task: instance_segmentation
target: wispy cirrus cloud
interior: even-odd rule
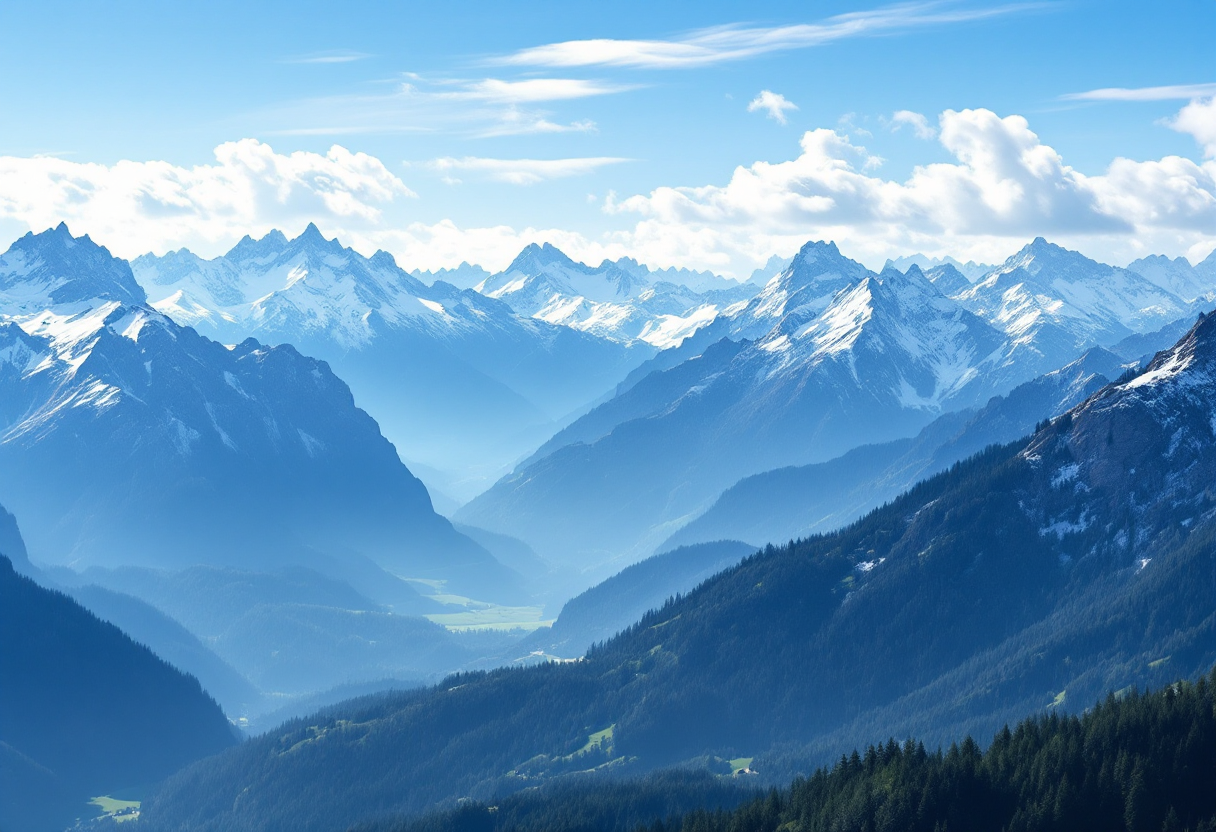
[[[615,84],[592,80],[561,78],[537,78],[513,81],[488,79],[467,83],[460,89],[448,92],[439,92],[434,94],[453,99],[467,99],[509,104],[532,103],[571,100],[613,94],[637,88],[633,85]]]
[[[595,122],[584,118],[562,123],[541,106],[610,95],[637,88],[637,85],[612,83],[598,80],[546,77],[515,80],[496,78],[459,79],[430,79],[410,72],[393,80],[385,91],[308,99],[284,105],[265,115],[278,124],[265,131],[272,135],[341,135],[449,131],[477,137],[595,131]]]
[[[737,24],[696,30],[685,36],[671,39],[614,39],[602,38],[567,41],[526,48],[500,58],[497,62],[508,65],[565,68],[599,66],[644,69],[672,69],[698,67],[755,57],[767,53],[814,47],[849,38],[887,34],[921,28],[974,21],[1045,8],[1046,3],[1011,3],[988,7],[975,7],[946,2],[911,2],[834,16],[817,23],[762,27]]]
[[[318,52],[304,55],[292,56],[280,59],[279,63],[294,64],[337,64],[350,63],[370,58],[371,54],[360,52],[340,50],[336,51]]]
[[[747,112],[764,111],[768,117],[777,121],[783,125],[788,123],[785,111],[798,109],[797,105],[787,99],[782,95],[766,89],[761,91],[747,106]]]
[[[1216,83],[1202,83],[1201,84],[1175,85],[1137,88],[1103,88],[1082,92],[1066,94],[1060,97],[1064,100],[1091,101],[1151,101],[1184,100],[1216,95]]]
[[[441,157],[428,163],[429,167],[441,173],[446,181],[457,184],[460,180],[455,177],[459,173],[470,173],[496,181],[519,185],[530,185],[546,180],[590,174],[606,166],[632,161],[622,157],[587,157],[552,159],[501,159],[478,157]]]

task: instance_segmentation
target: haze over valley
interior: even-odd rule
[[[7,832],[537,832],[1216,831],[1216,366],[1216,84],[1211,82],[1211,4],[993,4],[959,1],[873,6],[572,7],[556,4],[375,7],[8,8],[0,16],[14,46],[0,54],[0,142],[0,828]]]

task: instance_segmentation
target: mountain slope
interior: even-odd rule
[[[1138,375],[1106,387],[1024,440],[990,449],[934,477],[842,531],[759,553],[642,620],[579,662],[456,677],[429,691],[348,703],[191,768],[168,783],[148,812],[149,828],[254,829],[270,818],[305,830],[338,828],[380,814],[420,811],[443,800],[504,794],[574,771],[636,772],[697,758],[754,756],[757,768],[788,779],[781,751],[798,750],[800,766],[830,759],[871,738],[914,733],[929,743],[995,731],[1010,718],[1049,708],[1082,709],[1111,690],[1194,677],[1216,663],[1216,504],[1209,486],[1216,471],[1216,317],[1207,317]],[[301,790],[313,797],[306,811],[291,801]]]
[[[992,444],[1005,444],[1031,432],[1040,421],[1060,415],[1121,374],[1121,361],[1111,353],[1097,347],[1065,367],[1017,387],[1005,396],[995,397],[979,411],[968,410],[943,415],[922,430],[915,438],[859,447],[834,460],[803,467],[778,469],[746,478],[725,491],[705,513],[674,534],[660,549],[722,539],[743,539],[758,545],[768,542],[778,543],[836,529],[902,493],[920,480],[937,473]]]
[[[766,334],[755,342],[722,341],[674,367],[650,375],[572,424],[515,471],[457,513],[459,520],[525,539],[543,556],[594,569],[608,562],[621,567],[649,551],[741,477],[782,465],[830,459],[857,445],[912,435],[942,411],[986,399],[993,380],[981,372],[988,356],[998,353],[1003,339],[991,327],[944,296],[916,269],[872,275],[828,244],[808,244],[790,266],[728,324],[743,334],[766,327]]]
[[[670,598],[690,591],[703,581],[732,566],[755,551],[755,547],[733,540],[720,539],[674,549],[636,563],[566,602],[552,627],[539,629],[514,649],[515,653],[574,658],[582,657],[592,645],[609,639],[639,619],[649,610],[660,607]]]
[[[262,695],[250,681],[217,655],[213,650],[179,623],[151,605],[131,595],[112,591],[93,584],[71,589],[69,594],[77,603],[101,620],[116,626],[138,643],[146,646],[166,662],[198,679],[207,692],[224,708],[225,713],[234,719],[257,703]]]
[[[1185,316],[1189,310],[1188,302],[1134,272],[1105,265],[1050,243],[1039,237],[955,298],[963,305],[1006,333],[1011,342],[1009,361],[1034,368],[1033,376],[1063,365],[1091,346],[1109,346],[1131,334],[1150,331]]]
[[[0,792],[0,823],[7,831],[60,829],[84,811],[88,798],[122,788],[154,782],[192,761],[233,745],[237,738],[220,709],[193,678],[180,673],[114,627],[95,618],[68,597],[40,588],[30,579],[15,573],[9,558],[0,556],[0,669],[0,764],[6,785]],[[31,794],[16,784],[32,783],[38,790]]]
[[[595,268],[574,261],[549,244],[527,246],[503,272],[488,277],[475,287],[485,295],[503,301],[521,315],[624,342],[642,341],[662,350],[677,345],[698,328],[714,320],[719,314],[745,301],[755,293],[755,287],[707,275],[667,270],[655,273],[628,257],[616,262],[606,260]]]
[[[322,236],[313,224],[292,241],[276,230],[258,241],[246,237],[224,256],[206,262],[185,250],[162,257],[146,255],[133,262],[134,272],[159,311],[212,337],[232,344],[253,336],[267,343],[291,343],[302,352],[325,359],[352,389],[358,403],[375,417],[406,459],[437,469],[442,490],[467,499],[487,476],[492,478],[545,438],[563,416],[600,396],[654,350],[644,344],[621,344],[516,314],[509,306],[479,293],[439,281],[429,286],[400,268],[389,254],[381,251],[369,258]]]
[[[163,567],[207,563],[253,567],[339,560],[359,552],[403,576],[453,580],[472,590],[502,593],[516,578],[433,511],[425,488],[404,466],[371,417],[355,406],[348,388],[322,363],[287,346],[268,348],[251,339],[227,349],[141,304],[113,298],[135,285],[128,267],[86,237],[74,238],[62,228],[21,238],[0,260],[0,388],[0,496],[19,516],[34,559],[75,566],[140,564]]]
[[[685,346],[656,357],[630,376],[613,397],[553,436],[511,474],[457,512],[459,520],[522,538],[548,558],[562,558],[592,570],[607,562],[617,567],[643,556],[701,512],[723,491],[744,477],[769,469],[826,462],[856,447],[910,437],[942,414],[973,407],[1070,362],[1095,345],[1110,344],[1185,316],[1188,304],[1135,273],[1103,265],[1038,238],[974,285],[947,264],[928,277],[916,265],[875,275],[828,243],[808,243],[756,297],[706,326]],[[961,289],[952,299],[942,290]]]

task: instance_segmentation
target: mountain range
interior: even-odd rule
[[[226,348],[147,306],[128,266],[86,237],[76,238],[64,227],[19,239],[0,259],[0,496],[20,519],[31,554],[47,564],[181,566],[202,563],[250,567],[310,563],[341,573],[344,561],[363,556],[403,577],[445,579],[493,595],[517,583],[517,577],[433,511],[426,489],[402,463],[371,417],[354,405],[350,391],[323,362],[303,356],[290,346],[266,347],[251,339]]]
[[[528,245],[502,273],[489,276],[475,287],[481,293],[505,302],[521,315],[626,342],[641,341],[660,349],[678,346],[684,339],[728,309],[754,296],[757,287],[747,283],[742,284],[705,273],[669,270],[654,273],[630,258],[604,262],[593,268],[572,260],[548,243]]]
[[[810,243],[751,300],[720,315],[680,347],[661,354],[631,376],[615,396],[556,434],[509,475],[457,512],[458,520],[525,539],[542,555],[600,573],[642,557],[702,512],[724,491],[743,478],[787,466],[827,462],[857,447],[911,437],[944,413],[983,405],[990,398],[1077,359],[1087,349],[1114,343],[1192,314],[1192,305],[1137,274],[1097,263],[1039,238],[973,284],[946,263],[924,274],[918,266],[875,274],[841,254],[833,243]]]
[[[131,265],[153,306],[180,324],[192,326],[205,335],[233,344],[251,336],[272,344],[291,343],[303,353],[325,359],[352,390],[359,405],[373,415],[404,458],[418,467],[436,488],[459,501],[470,498],[553,432],[570,415],[598,399],[656,348],[636,338],[605,338],[516,310],[488,294],[438,281],[430,285],[403,270],[385,251],[368,258],[323,236],[312,224],[292,241],[276,230],[259,240],[244,239],[222,257],[206,261],[186,250],[137,258]]]
[[[638,774],[662,766],[742,759],[762,777],[781,783],[874,738],[915,735],[928,743],[993,733],[1022,715],[1052,709],[1081,710],[1108,692],[1198,676],[1216,663],[1216,509],[1210,487],[1216,468],[1216,317],[1206,316],[1175,345],[1012,444],[994,445],[938,474],[839,531],[764,549],[660,608],[575,662],[457,676],[430,690],[353,701],[281,728],[173,776],[146,806],[149,829],[336,828],[394,813],[416,813],[459,797],[486,799],[573,776]]]

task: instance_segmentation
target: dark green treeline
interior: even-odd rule
[[[844,758],[785,789],[747,799],[739,778],[717,778],[705,772],[661,772],[637,780],[607,784],[593,780],[576,780],[508,797],[494,804],[474,803],[402,824],[370,824],[363,832],[626,832],[918,832],[1216,832],[1216,671],[1204,679],[1176,684],[1156,693],[1113,695],[1080,717],[1054,714],[1030,718],[997,733],[986,752],[970,737],[944,751],[928,752],[920,742],[890,742]],[[636,817],[647,814],[670,819],[638,827]],[[683,806],[729,807],[741,798],[746,801],[735,807],[681,812]]]
[[[649,832],[878,832],[996,832],[1084,832],[1088,830],[1143,832],[1216,831],[1216,672],[1207,679],[1177,684],[1154,694],[1113,696],[1081,717],[1052,715],[1033,718],[999,732],[985,752],[971,739],[930,754],[918,743],[889,741],[796,781],[787,792],[773,792],[729,812],[696,812],[675,821],[653,825]]]

